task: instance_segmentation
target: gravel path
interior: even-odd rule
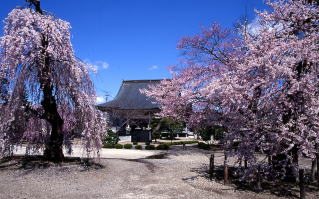
[[[181,150],[180,147],[173,147],[173,149],[163,153],[167,153],[164,159],[153,159],[145,158],[145,153],[150,151],[124,150],[106,151],[105,153],[117,152],[120,156],[111,158],[102,158],[99,163],[104,167],[100,168],[91,167],[87,169],[77,164],[68,164],[60,166],[53,166],[46,168],[26,169],[22,169],[12,162],[0,165],[0,198],[6,199],[39,198],[111,198],[128,199],[132,198],[145,199],[197,199],[224,198],[245,199],[278,198],[274,195],[269,193],[257,193],[246,191],[240,191],[231,186],[226,186],[220,183],[208,180],[205,173],[207,166],[209,154],[207,152],[190,147],[186,150]],[[132,158],[131,154],[140,153],[142,158]],[[307,198],[318,198],[318,195],[312,195]],[[221,159],[223,154],[217,154],[217,159]],[[158,151],[149,154],[155,155],[159,153]],[[120,155],[131,153],[125,157]]]
[[[124,149],[118,150],[120,149],[108,149],[102,148],[100,151],[100,158],[104,158],[115,159],[113,158],[120,159],[139,159],[154,155],[158,153],[157,151],[138,150]],[[67,150],[65,148],[64,153],[66,157],[80,157],[84,158],[87,157],[86,153],[81,146],[77,145],[76,145],[72,147],[72,154],[70,155],[67,154]],[[13,153],[16,155],[24,155],[26,150],[26,147],[17,147],[15,152]],[[41,151],[37,153],[34,153],[34,155],[38,155],[42,154],[42,151]]]

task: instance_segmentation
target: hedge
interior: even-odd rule
[[[153,145],[148,145],[144,148],[147,150],[155,150],[155,146]]]
[[[122,149],[123,147],[123,145],[121,144],[116,144],[115,147],[117,149]]]
[[[157,146],[156,149],[159,150],[168,150],[170,146],[171,145],[165,144],[161,144]]]
[[[106,143],[102,146],[105,148],[114,148],[114,145],[110,143]]]
[[[132,144],[125,144],[124,147],[126,149],[131,149],[132,148]]]
[[[168,143],[164,143],[166,144],[170,145],[168,146],[177,145],[190,144],[194,144],[199,142],[197,141],[194,140],[190,141],[180,141]]]

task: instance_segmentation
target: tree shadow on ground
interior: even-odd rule
[[[213,153],[223,153],[223,150],[218,146],[220,145],[211,145],[210,149],[203,149],[199,148],[197,144],[188,144],[184,147],[181,145],[174,145],[170,147],[168,151],[170,157],[171,156],[182,156],[186,154],[190,154],[195,155],[193,154],[205,155],[209,156],[210,155]]]
[[[141,163],[145,165],[146,167],[151,173],[155,173],[156,166],[155,165],[155,164],[147,160],[156,159],[167,159],[168,157],[168,153],[164,152],[161,153],[157,154],[148,156],[144,158],[140,159],[136,159],[126,160],[128,161]]]
[[[265,178],[261,180],[261,191],[257,186],[257,181],[247,181],[241,180],[239,173],[242,171],[237,167],[233,167],[229,166],[228,170],[229,176],[227,185],[233,186],[237,190],[246,191],[250,191],[256,193],[260,193],[267,192],[279,197],[294,198],[299,198],[299,186],[297,183],[288,181],[286,180],[270,178],[266,179]],[[194,180],[201,177],[210,180],[209,170],[207,164],[203,164],[200,168],[193,168],[190,170],[198,175],[187,178],[182,179],[185,181],[190,180]],[[310,182],[310,174],[309,176],[310,171],[307,171],[305,177],[305,186],[306,194],[318,195],[318,189],[315,182]],[[214,172],[212,176],[212,180],[219,183],[224,184],[224,166],[215,166]]]
[[[153,155],[148,156],[145,158],[143,159],[168,159],[168,153],[167,152],[163,152],[161,153],[160,153]]]
[[[42,156],[36,155],[32,156],[13,156],[7,157],[0,159],[0,171],[3,170],[25,170],[32,171],[38,169],[45,169],[54,167],[58,167],[62,168],[66,166],[78,166],[80,169],[80,171],[87,171],[93,169],[101,169],[106,168],[101,164],[97,163],[92,159],[88,158],[70,157],[65,157],[61,163],[54,163],[47,160]]]

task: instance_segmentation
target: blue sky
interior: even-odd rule
[[[207,26],[214,22],[220,23],[224,27],[232,27],[235,21],[245,14],[246,9],[249,19],[254,19],[255,15],[253,9],[256,8],[260,10],[265,9],[264,0],[226,0],[222,1],[216,0],[89,0],[41,0],[42,8],[52,13],[57,17],[70,22],[72,26],[72,41],[77,56],[82,59],[94,65],[98,68],[97,74],[92,74],[92,78],[95,84],[97,94],[100,103],[106,92],[110,95],[109,99],[114,98],[123,80],[144,79],[158,79],[171,77],[166,67],[177,63],[180,57],[180,53],[176,48],[176,43],[184,36],[190,36],[200,31],[200,26]],[[2,0],[0,10],[0,18],[2,22],[10,11],[17,6],[27,5],[24,0]],[[0,25],[1,30],[0,35],[3,35],[3,22]]]

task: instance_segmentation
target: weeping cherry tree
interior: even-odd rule
[[[27,8],[12,9],[5,20],[4,34],[0,39],[0,79],[7,80],[6,84],[2,84],[2,89],[7,91],[7,100],[1,104],[0,123],[0,150],[4,156],[12,153],[13,147],[18,145],[25,141],[28,145],[27,149],[32,151],[44,148],[44,156],[49,160],[58,162],[63,160],[63,145],[71,152],[71,139],[80,132],[84,146],[88,152],[97,152],[101,145],[101,133],[105,131],[106,124],[101,114],[95,109],[95,90],[89,75],[88,65],[78,60],[74,54],[70,38],[70,24],[47,13],[41,9],[39,0],[27,0],[31,5]]]

